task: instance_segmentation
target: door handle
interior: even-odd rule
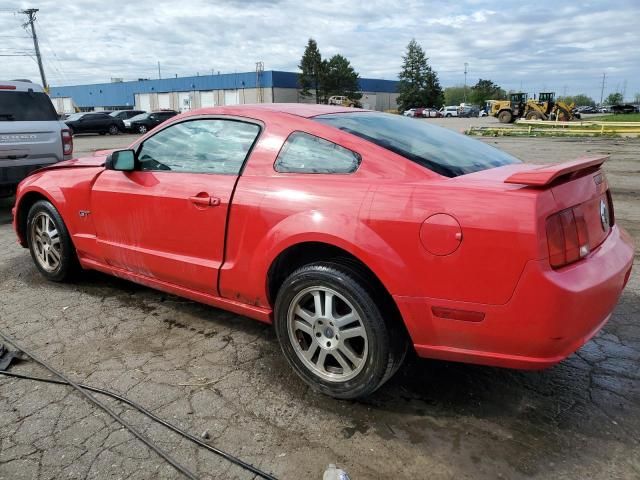
[[[216,197],[206,196],[192,196],[188,199],[194,204],[200,206],[219,206],[221,202],[220,198]]]

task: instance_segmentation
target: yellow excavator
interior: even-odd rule
[[[538,99],[529,99],[526,93],[512,93],[509,100],[499,100],[491,101],[491,107],[490,114],[498,118],[501,123],[510,123],[520,118],[524,118],[528,120],[552,120],[569,121],[575,118],[579,118],[579,114],[573,113],[574,103],[570,104],[560,101],[555,101],[555,92],[543,92],[538,95]]]

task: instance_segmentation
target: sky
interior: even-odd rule
[[[604,96],[618,90],[630,101],[640,92],[640,0],[570,1],[492,1],[470,0],[448,1],[387,1],[219,0],[134,0],[30,0],[0,0],[0,79],[28,78],[40,81],[32,42],[22,24],[26,17],[16,12],[24,8],[39,8],[36,26],[48,82],[53,86],[108,82],[113,76],[131,80],[158,77],[158,60],[163,77],[254,71],[256,61],[263,61],[265,70],[295,71],[309,37],[315,38],[324,58],[339,53],[347,57],[361,77],[397,79],[408,42],[414,37],[422,46],[443,87],[465,84],[464,63],[468,63],[467,85],[472,85],[480,78],[491,80],[508,90],[522,90],[527,92],[554,91],[559,95],[585,93],[599,102],[603,77],[606,73]]]

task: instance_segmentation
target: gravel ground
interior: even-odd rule
[[[428,479],[631,479],[640,477],[640,278],[637,265],[611,321],[595,339],[557,367],[541,372],[524,372],[411,358],[396,376],[371,398],[360,402],[335,401],[312,392],[293,374],[280,353],[272,328],[252,320],[89,271],[75,284],[55,284],[44,281],[33,266],[27,251],[17,246],[10,224],[10,200],[0,200],[0,328],[78,381],[119,392],[196,435],[208,432],[209,442],[285,479],[320,479],[328,462],[344,467],[354,480],[367,478]],[[180,478],[175,471],[112,420],[68,388],[0,377],[0,479],[121,478]],[[568,160],[585,153],[611,153],[606,169],[616,204],[616,219],[640,241],[640,140],[614,139],[493,138],[484,140],[530,161]],[[168,432],[131,409],[108,399],[104,401],[202,478],[254,478],[250,474]],[[134,136],[110,137],[76,136],[76,153],[128,145]],[[456,129],[493,119],[441,119],[432,121]],[[45,372],[30,361],[15,366],[13,371],[45,376]]]

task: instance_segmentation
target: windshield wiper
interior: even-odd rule
[[[0,119],[4,119],[3,118],[9,121],[11,121],[15,120],[14,115],[11,113],[0,113]]]

